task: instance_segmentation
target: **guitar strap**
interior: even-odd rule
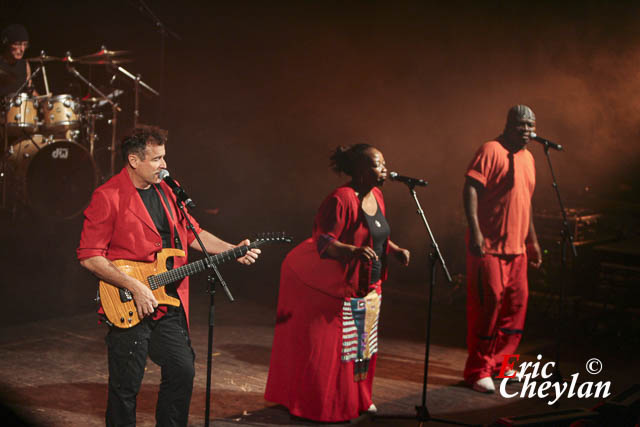
[[[174,247],[178,249],[183,249],[175,223],[176,222],[171,209],[170,210],[170,205],[168,199],[161,186],[157,184],[154,184],[157,189],[160,193],[163,199],[168,210],[172,220],[174,223]]]

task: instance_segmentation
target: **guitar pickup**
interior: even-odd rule
[[[120,300],[123,303],[133,300],[131,292],[129,290],[120,288],[119,290]]]

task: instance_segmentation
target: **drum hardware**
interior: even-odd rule
[[[46,73],[46,69],[44,65],[44,62],[58,61],[62,61],[62,58],[50,56],[47,56],[44,50],[41,50],[40,56],[26,59],[30,62],[39,62],[43,71],[43,80],[45,87],[45,89],[47,96],[50,96],[51,94],[49,87],[48,80]]]
[[[119,58],[121,59],[98,59],[86,60],[78,59],[74,61],[81,64],[96,65],[114,65],[134,62],[134,59]]]
[[[86,115],[86,119],[88,122],[88,126],[87,133],[89,141],[89,152],[93,158],[94,153],[95,143],[99,138],[95,130],[95,124],[96,120],[103,119],[104,115],[100,113],[96,113],[90,110]]]
[[[106,101],[112,106],[112,117],[111,121],[112,129],[111,153],[110,166],[110,171],[111,175],[114,175],[115,163],[116,149],[115,151],[116,142],[117,113],[121,111],[121,109],[118,104],[108,97],[80,73],[71,65],[71,53],[67,52],[66,59],[68,57],[67,70],[90,87],[96,93],[100,95],[101,99]]]
[[[72,62],[111,65],[114,69],[119,71],[134,81],[135,91],[134,127],[138,125],[139,113],[139,87],[141,86],[158,97],[161,94],[142,81],[140,75],[135,76],[118,64],[129,61],[125,58],[115,58],[115,57],[129,54],[130,51],[121,50],[119,51],[110,51],[103,45],[98,52],[78,58],[72,59],[70,52],[67,53],[68,63]],[[121,110],[114,102],[92,86],[96,93],[102,96],[102,99],[107,101],[112,105],[113,113],[110,123],[112,126],[112,140],[109,148],[111,155],[110,165],[111,169],[110,171],[112,175],[114,174],[116,155],[116,138],[115,140],[117,121],[117,113]],[[68,64],[69,69],[81,79],[76,70]]]
[[[90,200],[90,196],[98,183],[97,169],[93,159],[86,148],[76,142],[65,139],[57,139],[34,134],[31,138],[20,141],[12,146],[13,150],[6,162],[14,168],[14,186],[18,200],[41,215],[63,219],[69,219],[81,213]]]
[[[11,98],[6,102],[4,118],[7,127],[7,131],[9,135],[14,137],[23,135],[35,133],[38,125],[37,118],[38,101],[30,97],[25,93],[21,93]]]
[[[134,91],[135,95],[134,104],[134,127],[138,126],[139,115],[140,117],[139,106],[139,96],[140,86],[156,96],[160,96],[160,93],[141,80],[141,74],[134,75],[122,67],[118,66],[114,68],[134,81]]]
[[[82,60],[97,60],[111,58],[118,56],[128,55],[133,52],[129,50],[124,50],[110,51],[103,45],[98,52],[82,56],[76,59],[79,61]]]
[[[21,94],[24,89],[32,78],[33,78],[44,68],[40,66],[29,76],[25,80],[18,89],[18,90],[8,97],[9,99],[13,99],[19,94]],[[8,140],[9,135],[8,134],[9,127],[8,126],[8,116],[10,109],[8,111],[5,107],[4,124],[4,152],[6,153],[9,147]],[[4,178],[2,182],[2,208],[6,207],[7,181],[5,176],[5,166],[3,163],[3,168],[2,173]],[[26,116],[26,110],[28,106],[26,104],[24,108],[25,111],[20,111],[21,119]]]
[[[45,51],[41,51],[40,55],[36,57],[26,58],[26,61],[33,62],[50,62],[54,61],[58,62],[63,61],[63,57],[59,57],[49,56],[45,54]]]
[[[69,51],[64,57],[49,56],[42,50],[39,56],[25,59],[37,67],[16,93],[8,97],[0,108],[0,130],[4,129],[4,150],[0,160],[0,186],[2,190],[2,208],[7,207],[7,199],[18,204],[11,204],[14,210],[22,204],[42,213],[60,218],[69,218],[79,212],[80,207],[88,202],[90,194],[97,185],[98,175],[94,160],[94,155],[98,138],[96,131],[96,120],[104,119],[107,114],[97,111],[107,105],[111,106],[112,113],[107,122],[112,127],[111,144],[106,147],[110,154],[110,173],[114,174],[116,155],[116,132],[118,113],[122,111],[115,99],[125,92],[118,89],[106,95],[99,90],[75,68],[75,64],[108,65],[115,75],[121,73],[133,80],[135,88],[134,126],[138,126],[140,115],[140,86],[156,96],[161,94],[141,79],[121,66],[134,60],[126,56],[132,52],[127,50],[108,50],[103,45],[98,52],[74,58]],[[80,100],[69,93],[54,95],[50,91],[45,64],[50,62],[64,62],[69,72],[92,89],[96,96]],[[39,72],[42,76],[47,94],[31,97],[23,90]],[[69,195],[64,186],[71,187],[86,183],[86,188],[77,190],[75,194],[82,194],[72,206],[65,202]],[[0,84],[16,82],[16,76],[0,68]],[[74,170],[85,168],[83,177],[78,178],[73,170],[64,169],[62,165],[73,166]],[[56,183],[58,175],[62,176],[65,184]],[[52,184],[59,185],[53,191],[49,188]],[[71,158],[76,158],[71,162],[66,162]],[[80,162],[90,164],[81,166]],[[45,169],[51,172],[47,176]]]
[[[97,109],[102,107],[108,103],[108,101],[102,99],[97,97],[91,97],[82,99],[81,98],[81,102],[86,105],[90,109]],[[112,100],[124,93],[124,90],[117,89],[110,93],[107,98]]]
[[[51,96],[48,101],[42,103],[42,111],[44,122],[43,128],[54,133],[59,132],[64,132],[67,130],[77,129],[80,125],[79,110],[79,102],[67,94]]]

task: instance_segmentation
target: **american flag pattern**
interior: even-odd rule
[[[365,298],[346,298],[343,304],[342,315],[342,349],[341,360],[344,362],[354,361],[359,362],[369,360],[373,354],[377,353],[378,347],[378,338],[377,331],[381,300],[381,296],[375,291],[371,291]]]

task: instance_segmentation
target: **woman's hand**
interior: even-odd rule
[[[378,257],[375,252],[372,248],[368,246],[364,246],[360,247],[352,246],[352,250],[351,254],[352,258],[356,258],[367,262],[371,261],[378,260]]]
[[[410,261],[410,251],[406,249],[398,247],[393,253],[396,258],[401,264],[405,266],[405,267],[409,265]]]
[[[399,262],[405,266],[405,267],[409,265],[410,259],[410,251],[406,249],[400,247],[392,241],[390,239],[388,243],[390,251],[396,258]]]

